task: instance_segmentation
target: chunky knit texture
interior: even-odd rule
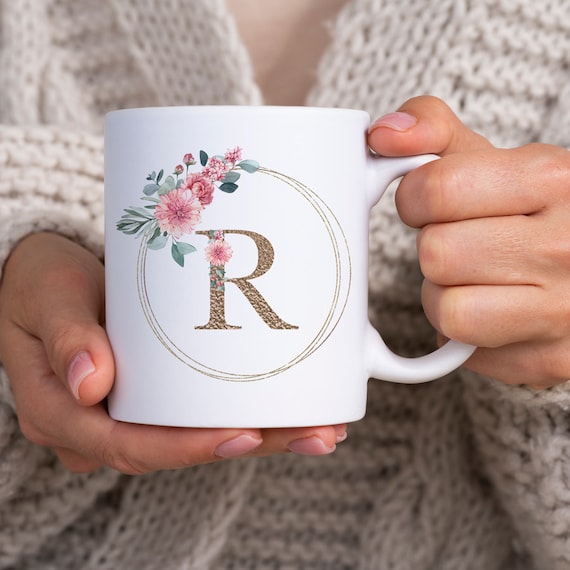
[[[351,426],[349,439],[332,456],[321,458],[286,456],[231,462],[129,478],[106,469],[87,475],[71,475],[60,466],[51,452],[28,443],[19,431],[8,381],[2,372],[0,384],[0,568],[24,570],[356,569],[365,570],[569,570],[570,564],[570,396],[567,385],[543,392],[506,386],[464,371],[428,385],[412,387],[370,382],[367,418]],[[263,101],[237,30],[221,0],[0,0],[0,166],[0,258],[4,260],[18,239],[40,229],[59,231],[102,255],[102,114],[118,107],[182,104],[257,104]],[[392,110],[410,96],[431,93],[444,98],[467,124],[503,147],[541,140],[570,148],[570,3],[559,0],[350,0],[331,28],[332,42],[321,63],[308,104],[363,108],[374,117]],[[390,198],[375,207],[371,223],[371,317],[394,347],[406,353],[430,350],[434,337],[421,312],[414,235],[399,223]]]

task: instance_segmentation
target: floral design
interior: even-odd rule
[[[208,244],[205,249],[206,259],[210,264],[209,274],[210,276],[210,288],[215,291],[225,291],[225,264],[230,261],[233,254],[232,248],[225,240],[224,231],[210,231]]]
[[[182,163],[175,166],[171,175],[164,177],[164,170],[160,170],[158,174],[154,171],[147,176],[147,184],[143,187],[141,199],[149,204],[139,207],[125,208],[124,213],[116,225],[118,230],[128,235],[142,236],[146,237],[146,246],[153,251],[163,249],[169,242],[172,259],[183,268],[186,255],[197,250],[194,245],[180,240],[185,236],[191,235],[201,222],[203,209],[212,204],[216,188],[227,193],[236,192],[242,171],[253,175],[259,168],[259,164],[253,160],[243,160],[241,147],[227,150],[224,156],[210,156],[203,150],[199,151],[200,171],[189,172],[191,167],[197,164],[193,154],[187,153],[183,156]],[[232,249],[225,240],[222,232],[213,232],[206,247],[206,258],[213,268],[222,269],[222,285],[223,283],[223,266],[231,259]]]
[[[201,221],[201,213],[203,206],[198,196],[192,193],[190,189],[182,187],[173,190],[159,197],[160,202],[156,205],[154,216],[158,223],[160,230],[165,233],[170,234],[176,239],[180,239],[183,235],[192,233],[195,228]]]
[[[216,236],[210,240],[205,250],[206,254],[206,260],[212,265],[224,265],[231,260],[233,252],[232,248],[225,240],[222,232],[216,232]]]

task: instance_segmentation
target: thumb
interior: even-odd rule
[[[434,96],[419,96],[406,101],[395,113],[390,113],[381,117],[372,123],[369,129],[368,143],[373,150],[382,156],[404,156],[431,153],[443,156],[459,152],[487,149],[493,147],[484,137],[476,133],[464,125],[447,104]]]
[[[24,303],[16,297],[13,307],[26,306],[22,315],[14,314],[14,321],[20,321],[22,328],[42,342],[49,366],[78,402],[85,405],[93,405],[104,399],[112,387],[114,376],[114,362],[111,348],[102,324],[104,305],[104,269],[99,260],[89,252],[76,244],[56,234],[38,234],[23,241],[9,261],[6,269],[20,276],[21,290]]]

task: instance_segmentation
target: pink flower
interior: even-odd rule
[[[233,254],[233,251],[230,245],[223,239],[216,239],[209,242],[205,249],[206,255],[206,260],[212,265],[225,265],[231,258]]]
[[[214,181],[218,181],[222,180],[228,170],[227,166],[224,161],[216,157],[211,157],[206,166],[203,170],[203,174],[209,178]]]
[[[226,151],[225,158],[226,162],[230,163],[234,165],[242,159],[242,150],[239,146],[234,149],[230,150],[229,148],[227,152]]]
[[[214,185],[210,178],[201,173],[191,173],[186,178],[184,182],[181,186],[181,189],[187,189],[199,200],[202,206],[205,206],[211,203],[213,199]]]
[[[201,212],[203,207],[200,201],[191,191],[186,188],[180,187],[160,196],[160,203],[156,206],[155,213],[155,217],[158,222],[160,230],[172,235],[175,239],[179,239],[183,234],[190,234],[201,221]]]
[[[184,155],[183,159],[183,163],[187,166],[193,165],[196,164],[196,161],[191,153],[188,153]]]
[[[174,174],[179,175],[183,173],[184,169],[184,167],[180,164],[176,166],[174,170]]]

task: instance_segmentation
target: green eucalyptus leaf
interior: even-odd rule
[[[184,242],[180,242],[179,240],[176,244],[178,251],[183,255],[185,255],[196,251],[196,247],[191,244]]]
[[[157,192],[159,189],[159,185],[154,183],[150,184],[144,185],[143,192],[146,196],[150,196]]]
[[[224,183],[219,186],[219,189],[227,193],[233,193],[238,187],[238,185],[234,183]]]
[[[241,176],[239,172],[233,171],[229,171],[224,177],[222,181],[222,183],[234,183],[238,181],[240,177]]]
[[[136,217],[141,217],[145,219],[152,219],[153,216],[149,215],[149,214],[144,208],[130,207],[132,208],[127,208],[126,207],[125,212]]]
[[[159,250],[165,247],[167,243],[168,239],[168,235],[164,236],[159,230],[157,235],[152,237],[147,243],[147,248],[154,250]]]
[[[258,170],[260,166],[258,162],[254,160],[251,160],[247,159],[249,160],[244,160],[240,162],[237,166],[249,173],[254,173]]]
[[[205,151],[201,150],[200,150],[199,154],[200,160],[200,162],[202,166],[206,166],[206,165],[208,161],[208,155]]]
[[[173,241],[171,249],[171,253],[172,257],[177,264],[182,267],[184,267],[184,256],[179,250],[176,243],[174,242]]]
[[[165,180],[163,184],[162,184],[159,189],[157,194],[162,195],[166,194],[172,190],[176,187],[176,181],[173,176],[169,175]]]

